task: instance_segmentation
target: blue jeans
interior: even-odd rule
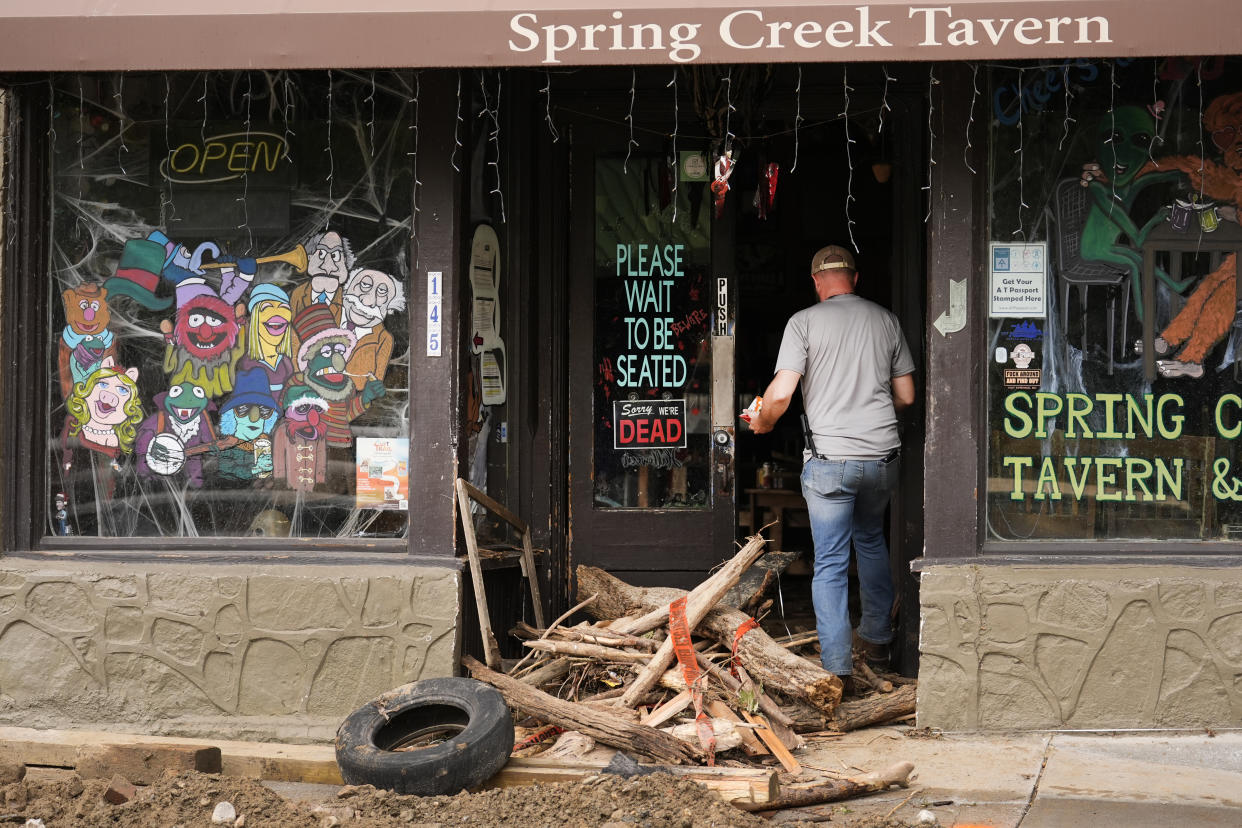
[[[901,460],[839,460],[810,458],[805,464],[800,479],[807,504],[815,550],[812,593],[823,668],[837,675],[852,675],[852,631],[848,601],[848,580],[851,540],[856,554],[862,614],[858,636],[875,644],[887,644],[893,639],[890,616],[895,596],[884,534],[884,516],[892,492],[899,478]]]

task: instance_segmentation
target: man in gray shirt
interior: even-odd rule
[[[842,678],[848,696],[853,693],[848,580],[851,540],[856,553],[862,614],[857,636],[863,653],[874,663],[886,663],[892,635],[890,617],[894,596],[883,523],[885,511],[900,474],[897,411],[914,403],[913,360],[895,314],[853,293],[858,277],[852,254],[841,246],[828,246],[816,253],[810,271],[819,303],[795,314],[786,325],[773,379],[764,393],[762,408],[750,424],[754,433],[769,433],[787,409],[800,380],[813,443],[804,454],[802,481],[815,547],[812,594],[824,668]]]

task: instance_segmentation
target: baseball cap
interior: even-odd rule
[[[846,248],[835,245],[830,245],[819,250],[812,259],[811,274],[813,275],[830,270],[838,269],[855,270],[855,263],[852,255]]]

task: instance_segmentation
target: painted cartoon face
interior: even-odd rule
[[[1155,126],[1150,114],[1143,108],[1136,106],[1124,106],[1115,109],[1112,115],[1105,114],[1099,122],[1099,143],[1097,147],[1097,156],[1115,185],[1125,185],[1130,183],[1149,158]]]
[[[323,412],[327,410],[328,404],[315,390],[305,385],[297,385],[289,388],[286,394],[284,412],[285,419],[299,431],[310,436],[317,436]]]
[[[188,422],[198,415],[207,407],[208,399],[204,389],[196,385],[186,383],[171,386],[164,399],[163,405],[166,411],[180,422]]]
[[[354,389],[350,379],[344,372],[349,357],[352,349],[347,338],[338,336],[330,336],[322,339],[308,355],[307,366],[304,373],[306,384],[326,400],[337,401],[347,398]]]
[[[275,348],[280,345],[289,329],[291,317],[291,310],[289,305],[277,301],[265,300],[255,307],[251,317],[252,323],[257,326],[258,335],[262,341],[270,347]]]
[[[1221,155],[1224,164],[1242,176],[1242,93],[1232,93],[1216,97],[1209,105],[1204,116],[1204,125],[1210,133],[1212,142]]]
[[[122,376],[112,376],[99,379],[91,392],[86,398],[87,407],[92,421],[106,425],[116,425],[125,421],[127,414],[125,407],[135,393],[131,383],[125,382]]]
[[[236,425],[233,434],[243,441],[251,441],[267,433],[268,425],[275,411],[267,406],[256,404],[242,404],[231,409],[236,418]]]
[[[207,296],[195,296],[177,311],[174,335],[176,342],[192,357],[200,361],[219,361],[220,356],[226,357],[236,341],[239,328],[230,305],[215,297]]]
[[[315,249],[308,252],[308,273],[311,278],[311,289],[315,292],[337,289],[344,284],[348,276],[347,254],[344,241],[337,232],[326,232],[319,240]]]
[[[344,298],[347,317],[353,324],[365,327],[373,327],[383,320],[396,293],[395,283],[391,276],[378,270],[366,269],[355,273],[348,284]]]
[[[78,287],[67,289],[62,295],[68,324],[76,333],[89,335],[102,333],[107,327],[110,321],[110,311],[107,301],[107,290],[95,285],[83,285]]]

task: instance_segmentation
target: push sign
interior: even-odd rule
[[[728,277],[717,277],[717,302],[714,331],[715,335],[720,336],[726,335],[728,331],[727,319],[728,307]]]
[[[667,400],[627,400],[614,402],[614,449],[626,449],[686,448],[686,404],[684,399]]]

